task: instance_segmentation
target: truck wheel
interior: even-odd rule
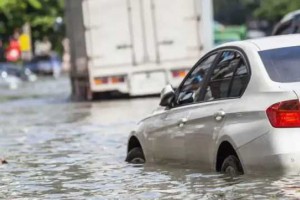
[[[136,147],[129,151],[129,153],[128,153],[125,161],[129,163],[136,164],[143,164],[145,163],[145,159],[142,149],[140,147]]]
[[[221,172],[227,175],[229,175],[233,177],[236,176],[242,175],[244,173],[240,162],[238,158],[236,156],[232,155],[229,155],[224,161],[221,168]]]

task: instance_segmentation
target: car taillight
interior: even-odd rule
[[[175,78],[182,78],[186,76],[187,75],[187,71],[185,70],[173,70],[172,72],[172,76]]]
[[[266,111],[267,115],[272,126],[276,128],[287,128],[300,127],[300,105],[299,100],[288,100],[290,101],[285,101],[277,103],[269,107]]]
[[[99,78],[95,78],[94,81],[96,85],[107,84],[109,81],[108,77],[97,77]]]
[[[98,77],[94,79],[94,81],[96,85],[107,84],[113,84],[124,83],[125,81],[125,76],[114,76],[110,77]]]
[[[116,76],[109,78],[111,79],[111,83],[116,84],[117,83],[121,83],[125,82],[125,77],[123,76]]]

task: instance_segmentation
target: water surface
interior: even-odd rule
[[[117,100],[87,103],[69,102],[69,83],[67,78],[62,78],[58,80],[43,79],[35,83],[24,84],[22,88],[12,91],[1,88],[0,119],[0,157],[5,157],[10,164],[0,166],[0,199],[155,199],[300,199],[300,176],[261,176],[242,176],[233,180],[216,173],[175,166],[139,166],[129,165],[124,162],[128,133],[134,128],[137,121],[152,111],[157,105],[159,100],[155,98]]]

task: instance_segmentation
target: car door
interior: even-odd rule
[[[241,66],[245,66],[245,63],[241,53],[234,50],[224,50],[216,63],[212,68],[210,75],[208,76],[206,84],[202,90],[197,104],[194,105],[189,114],[189,117],[185,126],[185,134],[186,158],[189,163],[193,163],[204,168],[211,169],[213,162],[212,155],[214,155],[215,149],[215,141],[226,118],[226,113],[230,111],[230,108],[236,100],[237,92],[233,94],[232,87],[233,83],[236,82],[234,75]]]
[[[170,162],[175,161],[185,162],[186,158],[185,145],[185,135],[183,129],[191,111],[191,104],[193,104],[196,97],[196,93],[203,84],[210,67],[216,58],[217,54],[213,53],[214,54],[210,54],[199,61],[187,76],[182,83],[177,92],[177,96],[174,102],[174,107],[156,116],[156,120],[155,128],[152,132],[148,134],[148,140],[152,141],[154,153],[154,159],[157,161],[166,161]]]

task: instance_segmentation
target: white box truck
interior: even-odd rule
[[[118,92],[132,96],[159,94],[164,86],[170,82],[176,89],[190,68],[194,65],[201,55],[209,50],[213,47],[213,23],[212,0],[82,0],[82,11],[85,34],[85,38],[88,74],[89,78],[89,88],[91,93],[112,92]]]

